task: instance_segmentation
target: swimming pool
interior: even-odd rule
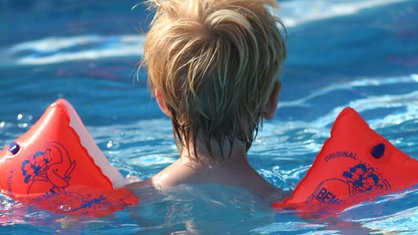
[[[98,144],[111,161],[123,174],[148,178],[176,159],[177,152],[173,142],[170,122],[160,111],[147,90],[145,71],[139,71],[139,80],[134,79],[144,37],[140,32],[146,32],[149,19],[142,5],[132,10],[137,1],[108,1],[101,3],[92,0],[72,1],[0,1],[0,108],[0,143],[1,149],[27,130],[40,116],[48,105],[60,96],[68,99],[75,107]],[[250,161],[257,171],[276,186],[288,189],[293,188],[304,175],[329,134],[330,128],[339,111],[346,106],[352,106],[380,133],[402,150],[414,157],[418,157],[418,2],[413,0],[316,0],[281,1],[283,17],[288,28],[288,58],[283,76],[283,89],[277,115],[274,120],[266,122],[250,153]],[[12,201],[0,195],[0,233],[26,234],[30,233],[43,234],[57,233],[84,234],[159,234],[163,233],[244,234],[327,234],[339,233],[356,234],[389,232],[411,234],[418,233],[418,191],[413,189],[388,195],[346,210],[334,219],[303,220],[290,212],[276,212],[243,190],[213,185],[183,186],[175,188],[163,195],[149,195],[139,207],[115,213],[105,218],[67,218]]]

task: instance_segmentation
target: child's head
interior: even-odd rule
[[[204,138],[210,151],[210,141],[215,140],[221,147],[226,140],[231,144],[236,138],[243,141],[250,147],[262,122],[262,112],[279,77],[286,54],[285,42],[278,27],[283,26],[275,14],[278,7],[277,0],[149,0],[151,6],[156,7],[156,13],[144,47],[144,62],[148,68],[149,85],[154,95],[160,94],[160,104],[165,105],[172,120],[174,130],[183,145],[195,147],[198,134]]]

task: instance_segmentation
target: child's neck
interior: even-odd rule
[[[247,189],[257,195],[261,198],[266,199],[272,195],[283,197],[283,192],[269,183],[254,170],[249,164],[247,160],[247,152],[245,143],[238,140],[232,144],[232,148],[222,148],[225,154],[231,152],[228,159],[222,160],[221,149],[216,149],[212,148],[212,156],[204,144],[197,144],[196,149],[198,154],[196,159],[193,149],[189,151],[185,148],[181,149],[180,156],[178,160],[168,167],[152,178],[152,182],[157,188],[162,189],[180,184],[202,184],[211,183],[234,186]]]
[[[179,147],[180,153],[180,159],[182,163],[194,168],[207,167],[211,168],[217,166],[226,165],[224,166],[234,167],[235,165],[239,165],[243,163],[247,163],[247,151],[245,143],[241,141],[237,138],[231,143],[227,141],[221,145],[212,139],[210,148],[210,151],[205,141],[201,141],[201,138],[198,138],[196,145],[191,144],[188,146],[196,146],[196,148],[193,147],[188,149],[184,147]]]

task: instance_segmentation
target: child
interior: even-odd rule
[[[161,190],[180,184],[198,184],[213,183],[234,186],[246,189],[262,199],[274,198],[275,201],[285,198],[288,194],[272,185],[259,175],[248,163],[247,154],[264,119],[272,119],[276,111],[281,85],[279,77],[286,54],[285,42],[278,27],[284,27],[275,14],[278,8],[277,0],[149,0],[150,5],[156,8],[156,14],[146,40],[143,61],[148,67],[148,76],[150,88],[161,109],[172,121],[175,139],[180,155],[178,160],[148,180],[132,184],[127,187],[134,190],[149,185]]]

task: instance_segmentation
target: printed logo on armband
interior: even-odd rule
[[[377,168],[371,166],[366,163],[358,163],[349,168],[345,171],[342,172],[341,177],[337,178],[331,178],[324,180],[319,184],[311,195],[307,199],[304,203],[312,203],[314,200],[318,203],[331,206],[332,205],[337,205],[345,203],[347,200],[351,200],[356,196],[361,196],[359,195],[367,196],[368,194],[372,195],[377,193],[390,191],[391,187],[388,181],[382,175]]]
[[[325,162],[326,162],[330,161],[334,159],[345,158],[355,160],[357,160],[357,154],[355,152],[347,151],[337,151],[330,153],[324,157]]]
[[[322,203],[333,204],[339,204],[341,201],[341,199],[340,199],[330,191],[324,187],[323,187],[314,194],[313,193],[313,197],[317,200]]]
[[[21,172],[24,178],[24,183],[29,185],[27,190],[27,194],[31,194],[31,189],[39,185],[45,188],[45,196],[50,196],[64,191],[64,190],[69,184],[72,172],[73,172],[76,166],[76,161],[71,159],[67,149],[60,142],[49,142],[34,153],[28,156],[21,164]]]

